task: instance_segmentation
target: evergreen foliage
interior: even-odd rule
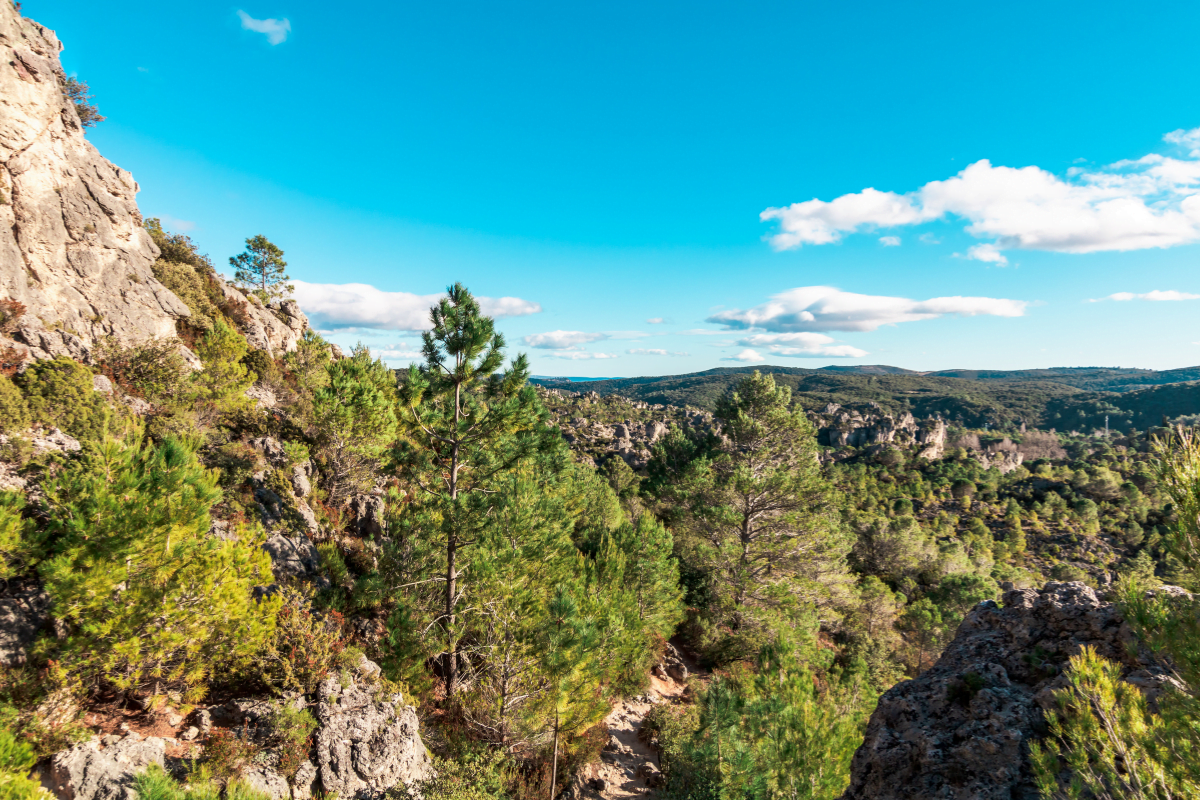
[[[185,303],[191,313],[186,322],[187,326],[199,333],[207,333],[223,315],[220,307],[225,300],[216,280],[215,271],[209,257],[199,253],[195,244],[185,234],[171,233],[164,230],[158,218],[149,218],[144,223],[144,227],[161,253],[152,266],[154,276]]]
[[[667,798],[774,800],[778,798],[805,798],[831,800],[840,796],[849,781],[850,761],[861,740],[869,707],[858,685],[833,682],[821,687],[812,672],[799,662],[787,644],[773,643],[759,652],[755,671],[743,670],[715,679],[699,697],[695,712],[676,719],[657,717],[663,749],[661,759],[668,784],[664,794]]]
[[[55,551],[40,567],[56,616],[68,630],[54,653],[62,677],[92,686],[104,681],[124,690],[177,687],[199,698],[213,673],[243,666],[271,635],[278,600],[252,598],[251,587],[271,582],[270,561],[251,530],[244,529],[235,542],[209,537],[209,510],[220,497],[216,475],[201,467],[188,444],[172,440],[146,447],[136,433],[121,440],[110,438],[89,447],[85,457],[67,466],[47,490],[45,506]]]
[[[249,290],[264,303],[288,297],[295,288],[286,282],[290,279],[286,272],[287,263],[283,259],[284,252],[262,235],[257,235],[246,240],[246,248],[244,252],[230,259],[230,264],[235,270],[234,280],[236,284]]]
[[[405,411],[403,422],[406,438],[396,457],[402,469],[417,488],[416,513],[408,523],[412,534],[431,543],[442,566],[442,607],[438,622],[444,644],[442,667],[448,697],[454,697],[458,667],[458,644],[463,634],[456,613],[467,589],[464,574],[470,548],[479,543],[497,502],[494,490],[508,479],[507,474],[518,462],[548,448],[553,440],[542,422],[543,413],[533,388],[526,386],[529,365],[523,355],[515,359],[507,372],[501,374],[505,341],[465,287],[456,283],[431,311],[432,330],[423,334],[424,365],[412,365],[401,380],[399,395]]]
[[[103,396],[94,390],[93,373],[84,366],[64,355],[54,359],[34,362],[15,380],[26,398],[33,422],[49,427],[56,427],[81,441],[101,439],[105,430],[110,416]]]
[[[0,581],[5,581],[23,574],[27,574],[37,565],[44,553],[45,535],[44,531],[39,531],[34,521],[23,516],[23,511],[26,503],[24,495],[16,491],[0,490]]]
[[[1030,742],[1030,760],[1041,796],[1047,800],[1079,800],[1083,798],[1127,798],[1131,800],[1168,800],[1172,798],[1194,796],[1200,785],[1183,786],[1172,778],[1169,770],[1153,751],[1153,742],[1162,734],[1163,721],[1147,710],[1145,700],[1137,688],[1121,680],[1121,666],[1097,655],[1093,648],[1086,647],[1081,654],[1071,658],[1067,674],[1069,687],[1055,692],[1056,707],[1049,720],[1050,737],[1041,743]]]
[[[801,408],[792,405],[788,388],[776,386],[772,377],[755,372],[719,403],[717,413],[723,437],[712,460],[700,459],[693,463],[685,491],[691,516],[692,545],[697,563],[711,575],[717,619],[737,634],[752,634],[786,619],[793,625],[802,611],[829,607],[844,588],[847,577],[846,557],[852,543],[838,516],[833,493],[820,471],[812,428]]]
[[[73,77],[66,77],[63,86],[63,94],[74,104],[81,126],[85,129],[90,128],[107,119],[100,114],[96,105],[92,102],[93,96],[89,93],[90,89],[88,84]]]
[[[380,360],[371,358],[369,350],[359,346],[350,357],[326,365],[327,382],[314,392],[315,437],[318,444],[317,455],[324,469],[325,485],[332,502],[337,503],[362,490],[372,481],[384,453],[395,440],[398,423],[396,413],[396,382],[393,372]]]
[[[28,404],[17,386],[6,376],[0,374],[0,433],[9,434],[18,433],[28,429],[32,421]]]
[[[0,800],[36,800],[49,796],[37,781],[28,776],[36,761],[35,755],[31,747],[17,740],[11,732],[0,726]]]

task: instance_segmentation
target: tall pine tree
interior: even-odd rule
[[[848,575],[845,559],[852,542],[840,523],[831,489],[820,471],[814,431],[802,408],[792,405],[789,388],[775,385],[773,377],[754,372],[718,403],[716,414],[723,437],[712,460],[700,459],[692,475],[688,495],[699,559],[712,577],[722,620],[737,630],[760,628],[773,617],[785,625],[792,612],[827,606]]]
[[[533,388],[527,385],[528,363],[524,355],[518,356],[502,374],[505,340],[466,288],[456,283],[431,311],[432,329],[423,335],[424,364],[411,366],[401,381],[399,390],[406,440],[397,451],[402,474],[418,489],[406,526],[406,535],[423,537],[438,554],[441,567],[441,610],[437,621],[444,645],[442,664],[447,699],[453,702],[459,665],[458,646],[462,632],[456,612],[467,590],[469,552],[484,536],[510,470],[523,458],[562,446],[559,436],[544,424],[545,413]]]

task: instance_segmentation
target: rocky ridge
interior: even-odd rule
[[[1028,760],[1028,742],[1046,734],[1043,711],[1052,707],[1054,691],[1067,685],[1064,671],[1069,658],[1088,646],[1123,666],[1125,680],[1140,688],[1152,702],[1171,680],[1167,671],[1134,646],[1134,637],[1114,604],[1103,599],[1085,583],[1050,583],[1041,589],[1012,589],[1004,593],[1001,605],[989,600],[976,607],[961,624],[954,639],[934,666],[915,679],[899,683],[884,694],[868,724],[865,739],[853,758],[851,783],[841,800],[905,800],[916,797],[949,800],[1037,800]]]

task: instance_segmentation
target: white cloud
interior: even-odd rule
[[[629,349],[625,352],[632,355],[670,356],[688,356],[690,353],[679,351],[668,351],[664,349],[654,349],[636,348],[634,349]]]
[[[370,350],[372,355],[387,362],[400,361],[408,362],[421,361],[425,358],[422,353],[403,343],[400,343]]]
[[[1200,127],[1187,130],[1179,129],[1165,134],[1163,138],[1166,142],[1189,148],[1189,156],[1193,158],[1200,157]]]
[[[882,245],[889,247],[901,245],[901,238],[897,236],[882,236],[879,240]]]
[[[1147,301],[1177,301],[1200,300],[1200,294],[1188,293],[1172,290],[1154,290],[1144,293],[1119,292],[1106,297],[1088,301],[1089,302],[1101,302],[1105,300],[1120,301],[1142,300]]]
[[[571,351],[563,351],[550,354],[547,353],[548,357],[571,360],[613,359],[620,357],[616,354],[598,352]]]
[[[660,317],[655,317],[653,318],[649,318],[645,321],[649,324],[655,324],[655,325],[664,323],[664,318]]]
[[[593,333],[578,331],[571,331],[558,330],[525,336],[522,340],[528,346],[539,349],[566,350],[578,350],[581,345],[609,338],[607,334],[597,332]]]
[[[286,18],[281,20],[271,18],[259,20],[252,17],[242,10],[236,11],[241,20],[242,29],[265,34],[270,45],[278,45],[286,40],[291,30],[290,21]]]
[[[648,333],[640,331],[606,331],[603,335],[604,338],[617,339],[641,339],[653,335]],[[664,334],[652,334],[655,336]]]
[[[967,250],[966,258],[987,262],[994,263],[1000,266],[1007,266],[1009,262],[1007,258],[997,249],[995,245],[987,243],[972,246]]]
[[[1035,166],[1017,168],[994,166],[986,159],[973,163],[949,179],[932,181],[904,195],[869,188],[827,201],[815,199],[780,208],[768,208],[759,215],[763,221],[778,220],[780,230],[770,238],[776,249],[834,243],[854,232],[909,226],[953,216],[967,221],[966,232],[988,242],[984,260],[999,263],[1001,249],[1026,249],[1073,253],[1161,248],[1200,241],[1200,130],[1172,131],[1164,137],[1168,144],[1190,149],[1186,159],[1154,154],[1133,160],[1124,160],[1093,170],[1073,166],[1063,178]]]
[[[763,362],[765,359],[758,353],[752,349],[746,349],[733,356],[720,359],[726,361],[753,362]]]
[[[420,295],[404,292],[388,292],[367,284],[316,284],[294,279],[294,296],[315,327],[327,329],[354,327],[364,327],[414,331],[430,329],[429,309],[444,296],[440,294]],[[476,297],[484,314],[495,317],[519,316],[538,313],[542,310],[540,304],[513,297],[492,298]]]
[[[1011,317],[1023,316],[1027,303],[1023,301],[983,297],[943,297],[920,301],[899,297],[868,295],[846,292],[828,286],[810,286],[792,289],[773,296],[769,302],[748,310],[733,309],[710,316],[706,321],[723,325],[730,330],[759,328],[775,332],[833,331],[870,331],[886,325],[930,319],[949,315],[968,316],[985,315]]]
[[[936,245],[941,243],[941,239],[930,233],[927,232],[920,235],[918,238],[921,243],[931,245]]]
[[[868,355],[867,351],[846,344],[837,344],[835,339],[823,334],[811,332],[796,332],[794,333],[771,333],[755,334],[739,340],[737,344],[741,346],[764,348],[774,355],[790,357],[862,357]]]

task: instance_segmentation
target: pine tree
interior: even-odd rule
[[[550,800],[556,797],[558,764],[561,742],[564,737],[591,727],[602,719],[609,708],[598,688],[603,674],[601,660],[597,657],[604,639],[595,621],[585,613],[571,590],[560,585],[547,605],[545,622],[537,642],[541,671],[547,684],[538,704],[545,717],[552,741],[552,762]]]
[[[90,448],[84,458],[69,465],[47,490],[45,509],[57,552],[40,567],[56,615],[68,632],[56,657],[62,671],[92,687],[104,681],[130,692],[149,686],[185,688],[193,699],[199,696],[214,669],[231,667],[250,657],[270,635],[278,602],[272,599],[254,600],[251,587],[271,583],[270,560],[251,531],[243,530],[235,542],[210,536],[209,508],[220,499],[216,474],[201,467],[189,445],[168,439],[155,447],[144,446],[140,436],[132,433],[123,441],[110,438]]]
[[[505,341],[465,287],[456,283],[431,311],[432,329],[423,335],[424,364],[410,366],[399,387],[406,439],[396,455],[403,475],[414,483],[419,491],[407,524],[410,534],[434,542],[441,564],[441,607],[438,622],[444,643],[442,662],[447,700],[454,700],[459,660],[457,648],[462,633],[456,612],[467,588],[464,573],[468,551],[482,539],[499,499],[496,493],[520,459],[561,446],[561,439],[544,425],[544,412],[533,388],[526,385],[529,364],[523,354],[512,361],[508,371],[501,374]]]
[[[255,377],[242,362],[249,349],[246,339],[222,319],[218,319],[197,345],[196,351],[202,362],[203,369],[193,374],[188,392],[188,405],[199,417],[202,425],[212,424],[220,415],[229,413],[250,404],[244,392],[253,384]]]
[[[261,234],[246,240],[246,251],[230,259],[230,263],[235,269],[234,281],[239,285],[250,290],[265,303],[290,296],[294,289],[293,285],[287,283],[289,277],[285,272],[287,264],[283,259],[284,252]]]
[[[722,613],[735,630],[761,627],[769,617],[787,616],[790,609],[826,606],[847,580],[846,557],[852,542],[840,524],[831,489],[821,474],[813,429],[800,406],[793,407],[788,387],[777,387],[772,377],[755,372],[718,403],[716,414],[724,438],[713,461],[700,460],[689,495],[701,560],[714,576]]]
[[[361,490],[372,480],[381,457],[394,440],[397,430],[396,403],[396,380],[392,371],[379,359],[372,360],[367,347],[355,347],[352,356],[327,365],[327,383],[314,392],[315,437],[318,443],[318,455],[330,501],[336,506],[354,493]]]

